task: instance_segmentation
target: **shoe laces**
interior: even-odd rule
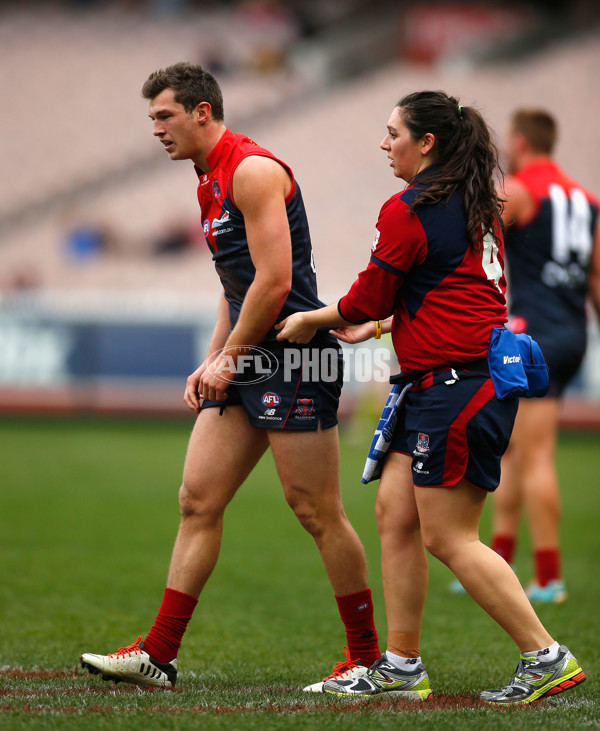
[[[350,656],[349,648],[344,646],[342,650],[347,659],[334,664],[332,672],[329,676],[323,679],[324,682],[333,679],[343,677],[345,673],[352,669],[357,667],[362,664],[360,660],[352,660]]]
[[[527,666],[527,661],[521,658],[519,661],[513,676],[511,680],[506,684],[502,690],[505,691],[512,689],[516,684],[526,684],[530,682],[529,672]]]
[[[124,657],[126,654],[130,656],[133,654],[137,654],[142,652],[139,646],[140,641],[143,639],[139,635],[135,642],[125,647],[120,648],[114,653],[110,653],[107,657]]]

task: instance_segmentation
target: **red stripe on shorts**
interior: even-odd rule
[[[304,368],[304,363],[303,363],[301,371],[291,404],[290,408],[281,427],[282,431],[285,427],[295,403],[299,388],[302,381],[303,374]]]
[[[470,420],[491,398],[495,397],[495,391],[492,380],[488,378],[468,402],[463,409],[449,427],[446,449],[442,482],[443,485],[455,485],[463,478],[466,471],[468,460],[468,448],[466,432],[467,425]]]

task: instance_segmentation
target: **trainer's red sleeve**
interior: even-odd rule
[[[384,204],[380,212],[370,261],[366,269],[361,272],[347,294],[338,301],[338,311],[345,320],[355,323],[387,318],[393,313],[406,273],[415,266],[424,262],[427,251],[427,242],[425,233],[417,216],[410,213],[408,206],[395,195]]]

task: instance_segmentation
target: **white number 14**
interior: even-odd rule
[[[549,194],[552,206],[552,254],[554,261],[560,264],[569,264],[571,252],[576,253],[581,266],[586,267],[592,251],[591,208],[582,190],[576,188],[572,190],[569,199],[563,187],[552,183],[549,188]]]

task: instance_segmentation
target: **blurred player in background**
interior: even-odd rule
[[[479,524],[487,493],[498,488],[501,456],[507,447],[518,406],[518,399],[497,399],[486,358],[493,329],[506,323],[500,202],[493,184],[498,158],[486,124],[476,108],[460,106],[455,98],[440,92],[425,91],[406,95],[392,111],[381,147],[387,153],[394,175],[410,183],[404,191],[389,198],[380,211],[369,264],[339,303],[315,311],[294,313],[281,324],[279,337],[301,343],[309,341],[319,327],[335,327],[337,336],[355,343],[390,330],[406,390],[404,403],[397,412],[378,490],[376,512],[381,541],[382,569],[388,627],[387,652],[363,676],[353,679],[331,679],[324,684],[325,692],[351,697],[384,694],[420,700],[432,695],[428,675],[420,656],[420,634],[428,582],[427,550],[450,568],[474,600],[510,635],[522,653],[516,671],[505,687],[481,692],[482,701],[500,705],[527,704],[577,685],[586,678],[573,655],[550,636],[536,615],[514,572],[503,558],[479,540]],[[457,647],[457,665],[465,661]]]
[[[565,174],[552,158],[558,127],[552,116],[543,110],[521,109],[513,114],[506,145],[506,154],[510,175],[505,181],[506,204],[503,212],[508,270],[509,326],[516,332],[526,332],[540,344],[549,368],[550,390],[544,399],[521,399],[512,439],[503,460],[501,485],[495,494],[492,547],[509,562],[513,563],[519,519],[522,507],[526,508],[534,553],[535,577],[526,593],[533,602],[562,602],[568,597],[562,576],[559,537],[560,498],[555,458],[560,398],[581,364],[586,346],[586,299],[588,295],[600,316],[600,244],[598,232],[598,201],[580,185]]]
[[[224,290],[206,359],[188,379],[184,399],[198,416],[188,446],[180,497],[181,521],[171,560],[166,589],[156,621],[147,636],[109,655],[82,654],[82,665],[91,672],[118,681],[172,688],[177,676],[177,652],[199,596],[216,563],[220,547],[224,513],[229,501],[270,446],[287,501],[318,547],[346,629],[346,660],[336,664],[331,677],[357,677],[379,656],[364,549],[344,512],[340,495],[337,410],[342,379],[341,348],[328,332],[316,334],[309,345],[316,360],[325,348],[334,353],[339,367],[337,378],[303,378],[302,362],[288,368],[283,367],[285,346],[277,342],[274,325],[293,312],[320,307],[308,225],[301,193],[290,168],[244,135],[232,133],[224,124],[222,93],[214,77],[199,66],[181,63],[151,74],[143,87],[156,137],[172,160],[193,160],[198,178],[198,197],[204,221],[204,232]],[[265,364],[254,359],[259,343],[278,367],[268,382],[262,382]],[[306,687],[307,691],[322,692],[323,680]]]

